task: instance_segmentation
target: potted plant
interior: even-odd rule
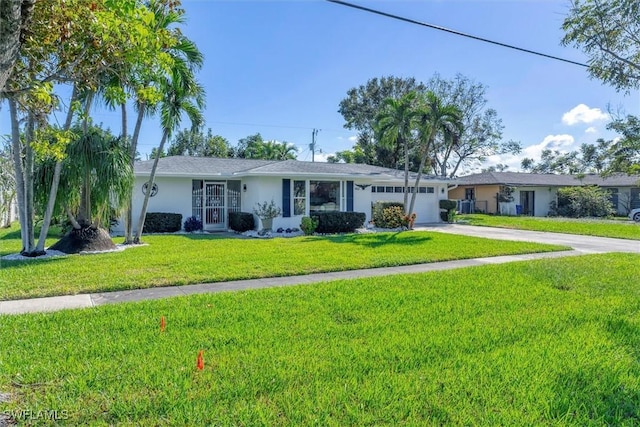
[[[261,220],[262,224],[262,231],[270,231],[272,227],[273,218],[277,217],[281,214],[281,210],[275,203],[272,198],[271,202],[257,203],[254,209],[254,214],[258,216]]]

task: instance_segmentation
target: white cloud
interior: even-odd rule
[[[490,166],[499,164],[508,165],[507,171],[517,172],[521,170],[521,160],[524,158],[532,158],[537,162],[539,161],[543,150],[547,149],[564,153],[577,149],[575,138],[571,135],[567,134],[561,134],[557,135],[547,135],[541,142],[523,148],[522,152],[518,155],[508,154],[489,156],[486,162],[481,165],[480,168],[487,168]],[[461,171],[458,175],[464,175],[473,171]],[[479,172],[478,169],[473,172]]]
[[[358,137],[356,136],[351,136],[347,139],[351,142],[355,142],[354,143],[357,141]]]
[[[585,131],[585,133],[597,133],[598,131],[595,127],[591,126],[592,127],[588,127]]]
[[[567,125],[574,125],[580,123],[591,123],[600,120],[605,120],[609,118],[609,115],[603,112],[598,108],[590,108],[584,104],[580,104],[575,107],[569,111],[563,114],[562,118],[562,122]]]

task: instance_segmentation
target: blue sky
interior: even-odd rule
[[[447,79],[460,73],[487,86],[488,105],[497,110],[505,125],[504,139],[520,140],[525,148],[523,155],[536,158],[544,147],[572,150],[582,143],[614,136],[605,130],[607,105],[635,114],[640,112],[640,95],[636,92],[626,96],[589,78],[584,68],[490,45],[430,29],[389,19],[320,0],[262,1],[212,1],[182,0],[188,19],[182,31],[197,44],[205,56],[205,64],[199,76],[207,92],[206,126],[235,144],[241,138],[260,131],[263,138],[291,142],[300,148],[299,160],[310,160],[309,144],[313,127],[319,129],[317,144],[324,155],[351,148],[355,132],[343,128],[344,120],[337,110],[348,89],[363,84],[370,78],[391,75],[427,80],[436,73]],[[354,3],[580,62],[586,62],[586,57],[577,49],[559,46],[562,36],[561,23],[569,8],[569,0],[498,0],[378,1],[354,0]],[[161,133],[157,121],[147,120],[143,126],[140,150],[144,158],[159,141]],[[119,114],[99,108],[94,119],[118,130]],[[494,157],[489,164],[506,161],[514,171],[519,169],[519,158]],[[3,117],[0,126],[5,129],[7,118]]]

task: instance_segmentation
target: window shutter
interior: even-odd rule
[[[347,181],[347,199],[346,197],[347,205],[346,210],[349,212],[353,212],[354,208],[354,182],[352,181]]]
[[[291,217],[291,190],[290,179],[282,179],[282,192],[283,196],[282,203],[282,213],[283,217]]]

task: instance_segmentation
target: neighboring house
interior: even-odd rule
[[[396,170],[361,164],[310,162],[291,160],[281,161],[173,156],[160,159],[147,212],[182,213],[183,221],[192,216],[202,219],[205,231],[228,230],[228,212],[239,211],[252,213],[256,203],[274,200],[282,210],[282,215],[274,219],[273,228],[299,228],[302,217],[318,212],[329,211],[348,211],[365,212],[367,222],[371,219],[372,201],[403,201],[404,172]],[[424,176],[418,190],[415,209],[418,223],[439,222],[439,199],[447,199],[447,189],[452,180]],[[133,204],[134,230],[137,226],[137,221],[153,162],[149,160],[136,163],[134,171],[135,177]],[[123,233],[124,223],[121,219],[114,232]],[[255,216],[256,226],[260,227],[259,219]],[[414,175],[409,183],[416,181]]]
[[[625,215],[632,209],[640,206],[640,176],[631,176],[619,174],[604,178],[599,175],[586,175],[581,177],[576,175],[538,174],[511,172],[486,172],[458,178],[456,182],[457,186],[449,190],[449,199],[459,200],[459,208],[461,212],[507,213],[519,213],[532,216],[548,216],[551,201],[556,201],[558,188],[587,185],[596,185],[610,192],[612,205],[618,214]],[[505,187],[510,187],[513,191],[512,195],[514,199],[510,206],[503,205],[501,211],[498,196]]]

